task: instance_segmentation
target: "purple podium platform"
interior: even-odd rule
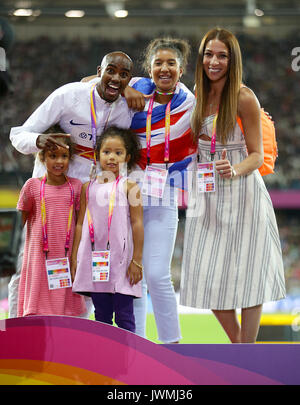
[[[70,317],[43,316],[29,317],[0,320],[0,385],[99,385],[120,386],[128,385],[143,386],[191,386],[217,385],[221,386],[244,385],[267,386],[300,385],[300,344],[236,344],[162,345],[153,343],[134,334],[118,328],[90,320]]]

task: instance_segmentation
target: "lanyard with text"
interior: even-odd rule
[[[213,124],[211,142],[210,150],[211,162],[199,162],[199,155],[198,153],[197,174],[197,192],[202,193],[215,192],[215,163],[213,162],[215,154],[216,146],[216,125],[218,114],[218,109],[214,117]]]
[[[212,162],[214,159],[215,152],[216,140],[216,124],[218,116],[218,109],[217,111],[214,118],[213,123],[212,133],[211,144],[210,153]]]
[[[43,243],[43,250],[47,259],[47,254],[49,251],[49,247],[47,230],[46,217],[45,191],[45,186],[47,178],[46,174],[41,181],[40,190],[40,194],[41,216],[42,223]],[[71,197],[68,217],[67,230],[65,246],[65,253],[66,257],[70,246],[70,239],[71,233],[72,221],[74,206],[74,190],[72,184],[66,176],[66,179],[70,188],[71,193]]]
[[[109,240],[109,236],[112,218],[115,202],[116,192],[118,184],[120,180],[121,176],[118,176],[116,180],[114,181],[110,195],[109,204],[108,225],[108,236],[107,249],[108,251],[110,247]],[[91,182],[90,182],[86,190],[86,205],[88,224],[91,242],[92,246],[92,250],[94,250],[95,237],[93,221],[89,210],[88,207],[88,203],[89,189]]]
[[[93,163],[91,168],[90,177],[90,178],[94,179],[96,175],[96,150],[97,132],[96,111],[96,107],[95,94],[97,82],[92,86],[90,94],[90,101],[91,123],[92,134],[93,150]],[[113,103],[111,103],[108,114],[105,122],[104,129],[104,131],[107,126],[108,121],[112,110],[112,107]]]
[[[153,109],[154,100],[156,92],[160,94],[162,94],[158,92],[156,90],[150,100],[147,114],[146,127],[146,133],[147,155],[147,165],[151,164],[150,163],[150,158],[151,136],[151,121]],[[165,118],[165,141],[164,160],[167,167],[167,165],[169,161],[169,154],[170,132],[170,123],[171,99],[168,103],[166,107]],[[173,92],[171,93],[161,93],[164,94],[173,94]]]
[[[96,165],[96,141],[97,133],[96,114],[96,110],[95,95],[94,91],[97,83],[92,86],[90,94],[90,103],[91,117],[92,137],[94,153],[93,156],[94,162],[95,167]]]

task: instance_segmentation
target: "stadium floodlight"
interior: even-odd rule
[[[28,17],[32,16],[33,12],[33,10],[31,9],[25,9],[25,8],[23,9],[22,8],[14,10],[13,15],[19,17]]]
[[[261,12],[263,13],[262,10],[256,8],[256,0],[247,0],[246,5],[246,14],[243,18],[243,25],[248,28],[256,28],[260,27],[261,23],[260,19],[257,17],[260,17],[264,14],[259,13]]]
[[[116,1],[106,0],[105,2],[105,6],[107,14],[111,17],[114,18],[114,17],[119,18],[124,18],[128,16],[128,12],[125,8],[125,2],[120,0]]]
[[[79,18],[84,17],[85,13],[83,10],[68,10],[65,14],[66,17],[71,18]]]
[[[128,16],[128,12],[127,10],[123,10],[119,9],[121,10],[116,10],[114,14],[115,17],[118,18],[126,18]]]
[[[254,13],[257,17],[261,17],[264,16],[264,11],[260,9],[256,9],[255,8]]]

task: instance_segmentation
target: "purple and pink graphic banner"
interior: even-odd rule
[[[166,385],[171,386],[186,385],[190,386],[201,385],[300,385],[300,344],[212,344],[186,345],[182,344],[164,345],[156,344],[124,330],[95,321],[77,318],[48,316],[49,317],[30,317],[2,320],[0,331],[0,385],[7,385],[128,385]]]
[[[273,205],[275,209],[299,209],[300,207],[300,191],[298,190],[270,190],[269,192]]]

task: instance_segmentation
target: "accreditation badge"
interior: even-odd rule
[[[215,163],[213,162],[207,162],[203,163],[197,163],[197,190],[199,193],[214,192],[215,190]]]
[[[92,278],[93,282],[105,282],[109,281],[110,263],[110,253],[109,249],[104,251],[92,251]]]
[[[64,258],[52,259],[46,260],[46,268],[48,281],[48,285],[50,290],[62,288],[67,288],[72,286],[71,274],[70,270],[69,261],[68,257],[62,257]]]
[[[165,186],[168,174],[168,170],[160,168],[155,168],[151,166],[147,166],[145,172],[142,187],[142,194],[155,197],[158,198],[162,198],[163,196]]]

